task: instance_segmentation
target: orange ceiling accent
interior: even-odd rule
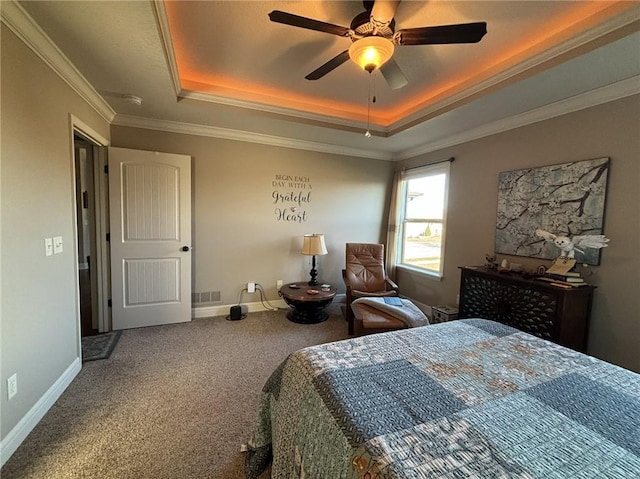
[[[541,29],[539,35],[499,51],[482,68],[460,72],[457,76],[423,91],[399,104],[385,109],[377,108],[371,111],[370,124],[388,127],[412,114],[435,104],[446,97],[461,92],[473,84],[489,79],[494,75],[545,51],[600,23],[630,8],[637,8],[637,2],[604,0],[592,2],[572,1],[572,9],[565,14],[558,16]],[[285,89],[268,87],[256,82],[242,81],[204,72],[187,66],[189,56],[187,42],[177,34],[177,14],[175,10],[181,2],[165,2],[181,85],[184,90],[288,109],[292,109],[321,116],[331,116],[345,120],[367,121],[367,105],[359,105],[293,93]]]
[[[386,112],[391,124],[401,120],[409,115],[436,103],[443,98],[459,92],[473,84],[486,79],[541,53],[618,14],[637,5],[627,1],[601,1],[597,2],[572,2],[572,10],[548,23],[545,29],[541,29],[540,35],[524,41],[496,54],[483,70],[461,72],[459,76],[426,91]]]
[[[311,96],[297,95],[287,90],[276,88],[271,88],[260,84],[240,81],[238,79],[228,78],[218,75],[209,75],[194,71],[186,72],[180,71],[181,86],[186,90],[209,94],[244,101],[260,103],[283,108],[299,110],[322,115],[334,116],[350,120],[360,120],[363,113],[363,109],[350,103],[332,101]],[[366,116],[366,106],[364,112]]]

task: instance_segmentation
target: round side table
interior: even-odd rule
[[[315,324],[326,320],[329,315],[324,309],[332,302],[337,292],[336,287],[330,286],[327,291],[322,289],[320,285],[314,286],[309,286],[307,282],[291,283],[282,286],[279,293],[286,303],[293,308],[286,316],[290,321],[303,324]]]

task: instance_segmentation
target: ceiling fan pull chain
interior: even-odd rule
[[[371,102],[372,80],[372,76],[370,71],[369,78],[369,87],[368,91],[367,110],[367,129],[365,133],[365,137],[369,138],[371,137],[370,126],[370,112]]]
[[[375,104],[376,102],[376,83],[375,79],[377,78],[377,73],[378,69],[375,69],[373,73],[374,77],[371,81],[373,82],[373,92],[372,103]]]

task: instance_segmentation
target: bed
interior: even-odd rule
[[[640,478],[640,375],[495,322],[481,319],[468,319],[346,340],[302,349],[290,355],[269,378],[262,391],[254,435],[249,444],[246,459],[247,478],[255,478],[271,464],[271,478],[280,478],[563,478]]]

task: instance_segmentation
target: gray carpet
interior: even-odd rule
[[[0,471],[1,479],[20,478],[151,478],[238,479],[243,477],[243,456],[239,446],[251,437],[260,390],[272,371],[290,353],[302,347],[346,338],[347,329],[338,303],[328,307],[331,316],[326,322],[314,325],[302,325],[287,321],[284,312],[251,313],[242,321],[227,321],[222,317],[198,319],[188,323],[124,331],[109,360],[88,362],[66,391]]]
[[[122,331],[120,330],[96,335],[83,337],[81,341],[82,351],[82,361],[85,362],[106,359],[108,359],[116,345],[121,335]]]

